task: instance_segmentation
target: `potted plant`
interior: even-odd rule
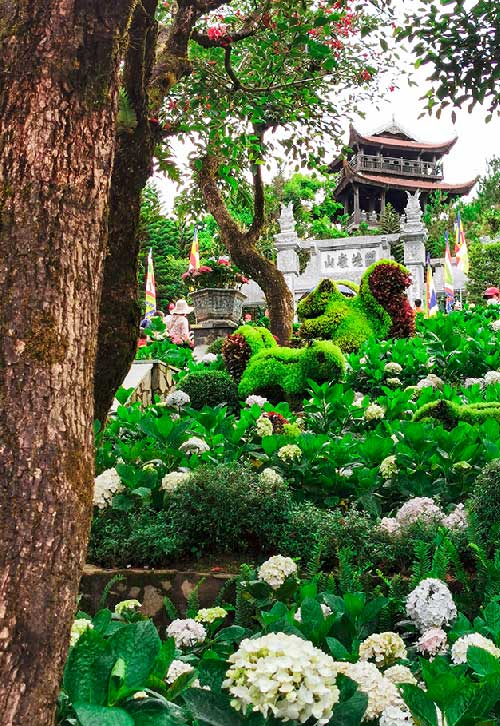
[[[183,280],[192,293],[192,297],[196,319],[199,324],[209,320],[222,320],[237,323],[242,317],[242,304],[245,296],[240,289],[248,280],[232,262],[227,257],[210,258],[210,259],[196,270],[190,270],[182,275]]]

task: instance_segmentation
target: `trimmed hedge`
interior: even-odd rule
[[[232,377],[227,372],[223,371],[208,370],[206,371],[194,371],[186,375],[176,387],[189,395],[191,400],[191,406],[196,409],[201,409],[205,406],[215,406],[219,404],[225,404],[230,408],[235,410],[238,406],[238,392],[237,387]]]
[[[481,402],[462,405],[452,402],[444,400],[440,400],[425,404],[416,411],[413,417],[413,421],[419,421],[431,419],[436,419],[442,423],[448,429],[454,428],[458,423],[462,421],[472,425],[482,423],[488,419],[492,418],[500,422],[500,402]]]

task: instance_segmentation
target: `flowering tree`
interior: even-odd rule
[[[139,217],[140,193],[151,170],[155,152],[161,168],[170,169],[168,142],[173,135],[184,134],[197,145],[196,170],[205,201],[220,226],[222,241],[241,270],[258,281],[267,295],[273,330],[282,339],[289,337],[294,302],[279,270],[259,253],[257,243],[265,225],[262,165],[277,156],[305,164],[322,161],[324,139],[337,136],[341,115],[355,108],[355,100],[372,95],[380,87],[382,58],[387,65],[387,42],[383,36],[388,14],[377,0],[359,1],[341,0],[332,4],[287,0],[183,0],[177,2],[149,0],[138,6],[130,31],[131,41],[124,65],[124,86],[136,121],[119,132],[111,199],[109,247],[106,262],[96,374],[96,414],[103,420],[115,389],[122,381],[135,351],[138,317],[135,287],[137,263],[136,234]],[[234,191],[246,174],[253,187],[253,221],[243,229],[232,216],[227,201],[230,190]]]

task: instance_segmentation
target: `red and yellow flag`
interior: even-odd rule
[[[154,274],[154,270],[152,254],[152,249],[150,249],[148,256],[146,283],[146,294],[145,298],[146,304],[146,309],[145,318],[150,319],[156,314],[156,292]]]
[[[193,240],[190,252],[189,261],[188,271],[195,271],[199,269],[200,265],[199,247],[198,240],[198,231],[195,226],[193,236]]]

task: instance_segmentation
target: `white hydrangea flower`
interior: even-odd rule
[[[383,711],[390,706],[402,706],[403,702],[395,685],[382,674],[374,664],[366,661],[360,661],[357,663],[337,663],[338,670],[357,683],[360,691],[367,694],[368,698],[368,705],[364,716],[364,720],[371,720],[380,717]]]
[[[263,470],[259,475],[258,480],[259,478],[260,483],[270,486],[278,486],[284,483],[284,480],[280,473],[272,468],[268,467]]]
[[[293,576],[297,574],[297,565],[290,557],[286,557],[279,555],[271,556],[268,560],[267,560],[259,567],[258,572],[259,579],[267,583],[273,589],[279,589],[288,577]]]
[[[385,670],[383,674],[385,678],[386,678],[396,685],[401,684],[405,684],[407,683],[417,685],[417,680],[411,671],[408,667],[402,665],[396,664]]]
[[[402,528],[406,528],[419,521],[425,524],[438,523],[442,521],[444,514],[438,505],[436,505],[433,499],[428,497],[415,497],[403,504],[396,514],[396,519]]]
[[[473,468],[472,467],[472,466],[469,462],[465,461],[459,461],[454,463],[452,467],[453,471],[463,472],[468,471]]]
[[[364,400],[365,396],[363,393],[359,392],[355,392],[354,399],[352,405],[356,407],[361,407]]]
[[[341,467],[341,468],[337,470],[337,472],[340,477],[347,478],[351,478],[353,475],[353,469],[349,467]]]
[[[133,599],[127,599],[129,600],[124,600],[116,604],[114,610],[116,614],[120,615],[124,613],[125,611],[130,610],[134,611],[142,606],[139,600]]]
[[[467,651],[470,646],[474,646],[483,649],[499,659],[500,655],[500,650],[491,639],[487,638],[479,633],[472,633],[460,637],[454,644],[451,649],[451,658],[454,664],[459,664],[466,663],[467,659]]]
[[[256,434],[262,438],[273,435],[273,426],[271,421],[268,417],[264,416],[260,416],[256,421]]]
[[[217,361],[218,356],[215,354],[211,353],[207,353],[201,357],[200,362],[204,364],[210,364],[216,361]]]
[[[302,451],[299,446],[293,444],[289,444],[283,446],[278,450],[277,455],[279,459],[286,463],[291,463],[300,461],[302,455]]]
[[[368,362],[368,360],[366,356],[364,356],[359,359],[359,364],[362,365],[366,365]]]
[[[228,613],[224,608],[220,607],[213,607],[211,608],[203,608],[199,610],[195,618],[197,622],[207,623],[212,624],[215,620],[226,617]]]
[[[455,507],[455,509],[443,518],[442,524],[449,529],[454,530],[466,529],[468,525],[467,516],[465,509],[464,504],[460,504]]]
[[[449,590],[445,583],[435,578],[428,578],[421,581],[419,585],[408,595],[406,603],[406,611],[408,615],[415,623],[419,630],[423,632],[431,628],[439,628],[452,622],[457,617],[457,610]]]
[[[379,724],[381,726],[414,726],[415,723],[409,711],[403,707],[395,706],[388,706],[382,713],[380,717]]]
[[[385,415],[385,409],[381,406],[375,403],[370,403],[364,412],[364,418],[368,421],[380,419],[383,419]]]
[[[320,606],[323,614],[325,618],[332,614],[332,612],[331,608],[327,605],[323,603]],[[301,608],[299,608],[294,615],[294,620],[300,623],[302,622],[302,619]]]
[[[91,621],[84,618],[75,619],[71,627],[70,641],[70,645],[73,646],[77,643],[82,634],[88,629],[93,629],[94,627]]]
[[[433,658],[434,656],[447,653],[448,648],[446,632],[441,628],[429,628],[431,629],[425,630],[417,642],[416,645],[417,650],[422,654]]]
[[[268,399],[264,397],[254,394],[248,396],[245,401],[245,404],[250,407],[254,405],[258,405],[261,409],[268,401]]]
[[[386,480],[388,480],[399,473],[399,470],[397,466],[396,459],[396,455],[390,455],[383,459],[379,467],[379,470],[382,476]]]
[[[165,406],[179,409],[189,404],[191,400],[189,395],[185,392],[179,389],[180,390],[175,390],[170,393],[165,397],[164,402]]]
[[[500,371],[488,371],[484,376],[484,381],[487,386],[489,385],[496,384],[500,383]]]
[[[444,385],[444,381],[439,377],[435,374],[429,373],[427,376],[420,380],[416,385],[416,389],[419,390],[429,387],[441,389]]]
[[[165,678],[166,683],[169,685],[173,684],[180,676],[186,673],[190,673],[194,671],[194,667],[188,663],[176,659],[172,661]]]
[[[171,622],[166,631],[167,636],[173,637],[177,648],[188,648],[199,644],[205,641],[207,634],[206,630],[203,625],[190,618],[186,619],[177,619]]]
[[[100,510],[109,506],[114,495],[125,490],[125,487],[122,483],[120,477],[115,468],[111,468],[104,471],[94,479],[94,493],[93,502]]]
[[[397,375],[402,372],[403,369],[401,365],[396,362],[389,362],[385,364],[384,368],[384,372],[391,374]]]
[[[391,377],[386,379],[386,381],[387,385],[396,388],[402,385],[402,380],[398,377]]]
[[[188,481],[192,474],[192,472],[174,471],[165,475],[162,480],[160,488],[165,491],[173,491],[183,484]]]
[[[138,700],[140,700],[148,697],[148,695],[146,691],[138,691],[133,695],[133,699]]]
[[[255,639],[246,639],[241,642],[237,651],[229,657],[230,667],[227,672],[223,687],[229,690],[232,697],[231,704],[236,710],[246,714],[248,707],[266,717],[270,716],[283,721],[294,721],[302,724],[311,719],[319,726],[329,723],[334,705],[339,701],[339,691],[336,685],[337,668],[333,659],[307,641],[296,636],[282,633],[271,633]]]
[[[380,520],[379,529],[385,533],[391,535],[397,535],[401,533],[401,529],[400,525],[398,521],[395,517],[385,517]]]
[[[374,659],[376,664],[388,665],[399,659],[406,659],[407,653],[404,642],[400,636],[395,632],[387,631],[388,632],[376,633],[369,636],[359,645],[359,660],[364,661]]]
[[[496,332],[500,331],[500,319],[497,319],[490,324],[490,328],[494,331]]]
[[[484,387],[484,382],[483,378],[478,378],[470,377],[465,379],[463,386],[466,388],[472,387],[472,386],[477,384],[478,385],[482,388]]]
[[[198,454],[206,452],[210,450],[210,448],[206,442],[202,439],[198,437],[193,436],[181,444],[179,447],[180,450],[188,454]]]

